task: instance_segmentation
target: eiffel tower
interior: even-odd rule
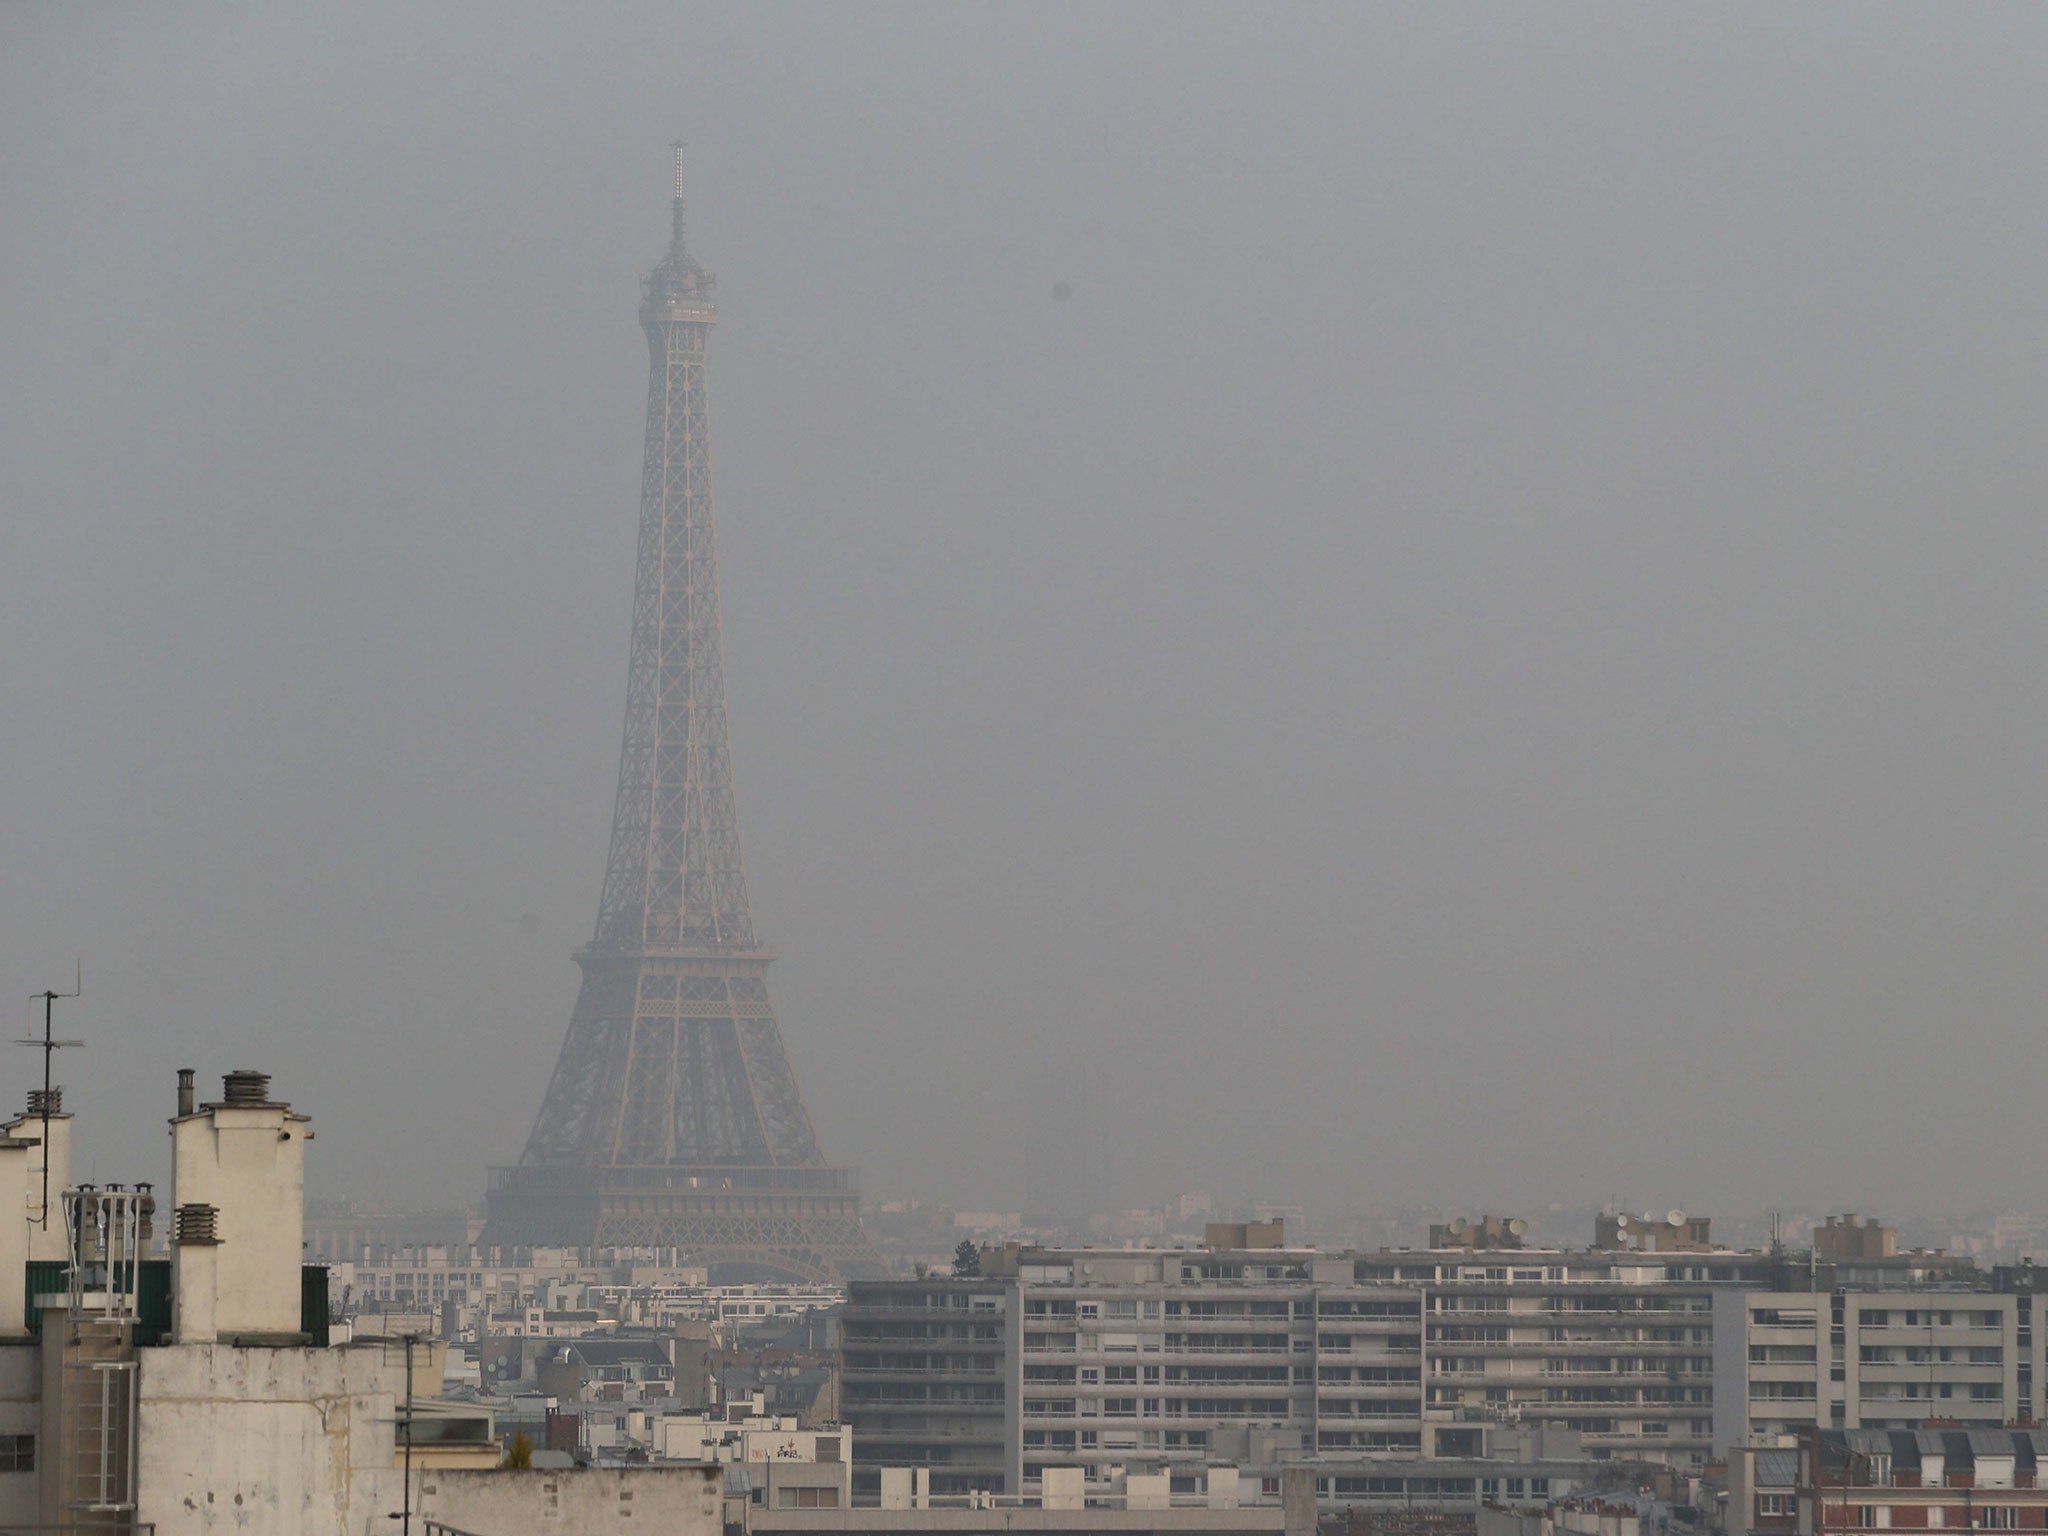
[[[574,955],[584,974],[566,1039],[518,1166],[492,1169],[485,1245],[649,1246],[678,1248],[677,1262],[710,1265],[720,1277],[830,1280],[882,1272],[859,1226],[857,1189],[850,1170],[827,1166],[785,1051],[765,981],[773,953],[755,940],[740,853],[727,738],[705,400],[704,349],[715,318],[712,277],[685,247],[682,145],[678,144],[670,250],[646,281],[640,317],[651,351],[643,485],[624,735],[612,831],[594,940]]]

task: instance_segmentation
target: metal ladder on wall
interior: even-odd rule
[[[147,1188],[84,1185],[64,1193],[69,1255],[69,1339],[63,1366],[66,1513],[70,1527],[81,1532],[133,1532],[137,1508],[137,1411],[139,1376],[133,1348],[141,1262],[146,1254],[155,1199]]]
[[[65,1503],[80,1530],[124,1531],[131,1527],[136,1513],[134,1416],[137,1380],[135,1360],[71,1360],[65,1365],[70,1409],[66,1426],[74,1496]]]

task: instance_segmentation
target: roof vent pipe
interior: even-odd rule
[[[53,1115],[63,1113],[62,1088],[54,1087],[48,1090],[32,1089],[27,1092],[27,1113],[32,1116],[40,1116],[46,1112]]]
[[[177,1076],[177,1115],[182,1118],[195,1114],[195,1069],[178,1069]]]
[[[249,1070],[236,1070],[225,1075],[223,1082],[223,1099],[227,1106],[260,1106],[269,1103],[268,1091],[270,1079],[268,1074]]]

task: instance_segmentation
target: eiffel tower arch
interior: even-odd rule
[[[851,1170],[827,1165],[782,1041],[765,976],[774,953],[755,942],[740,851],[726,722],[705,392],[704,350],[715,316],[712,278],[685,246],[682,151],[678,144],[670,250],[647,280],[639,315],[650,346],[648,413],[624,733],[613,823],[594,940],[575,954],[583,979],[560,1055],[519,1163],[491,1170],[485,1245],[669,1246],[729,1277],[829,1280],[881,1272],[860,1226],[858,1192]]]

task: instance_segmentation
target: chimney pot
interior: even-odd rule
[[[177,1070],[177,1112],[180,1117],[191,1116],[195,1111],[195,1069],[186,1068]]]

